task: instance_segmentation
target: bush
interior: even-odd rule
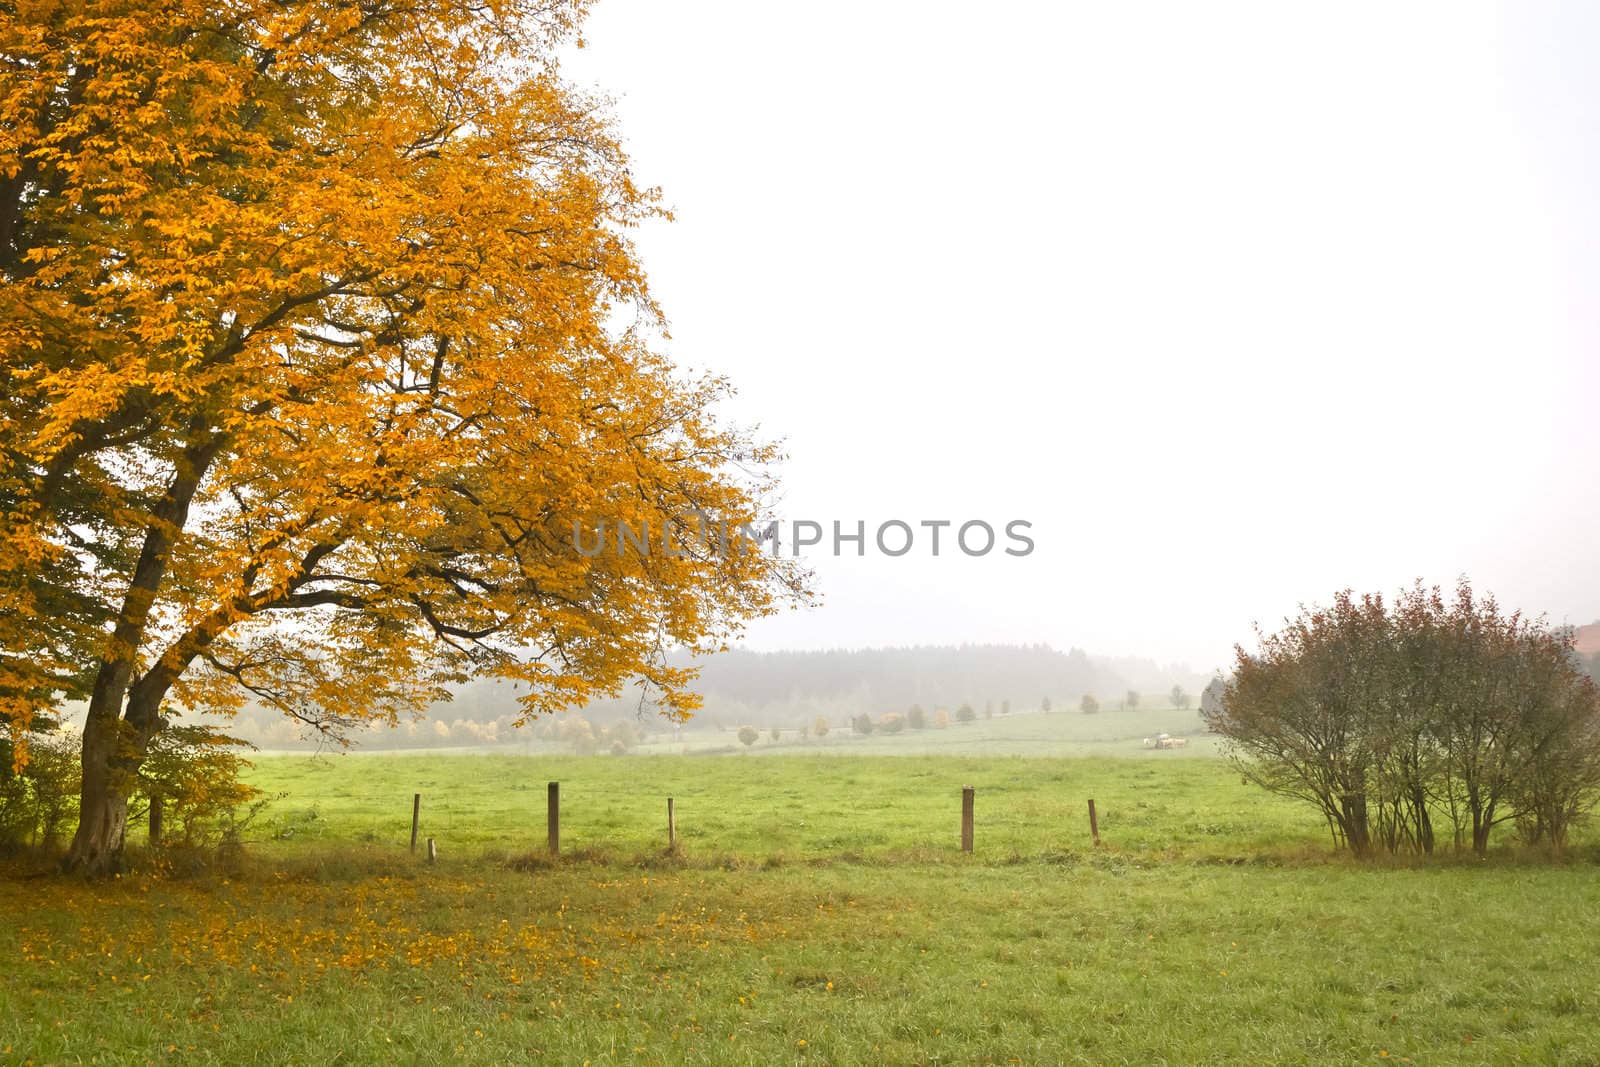
[[[41,731],[29,734],[27,745],[28,760],[19,772],[13,768],[13,754],[9,740],[0,745],[0,845],[15,847],[27,845],[49,848],[55,846],[75,817],[81,785],[81,769],[78,741],[72,734]]]
[[[906,718],[898,713],[888,713],[881,717],[878,723],[878,728],[888,734],[898,734],[906,728]]]
[[[239,775],[250,765],[237,750],[252,747],[207,725],[170,725],[156,734],[137,773],[129,798],[128,822],[149,821],[154,809],[164,839],[183,846],[196,847],[224,843],[236,838],[259,791],[241,781]],[[8,745],[0,765],[0,844],[51,849],[62,842],[76,819],[81,782],[80,742],[74,734],[42,731],[29,736],[27,765],[14,773]]]
[[[215,844],[237,835],[240,813],[259,797],[259,791],[240,780],[240,773],[251,765],[236,750],[254,748],[247,742],[226,735],[207,725],[170,725],[155,736],[140,770],[130,807],[130,823],[138,813],[147,817],[152,805],[159,805],[163,838],[190,847]],[[143,801],[143,810],[135,812],[132,801]]]
[[[1096,714],[1100,709],[1100,705],[1097,699],[1093,695],[1085,694],[1080,701],[1080,709],[1083,714]]]
[[[970,723],[976,720],[976,715],[971,705],[967,703],[963,703],[957,710],[955,718],[958,722],[965,723]]]
[[[1514,819],[1528,840],[1562,847],[1570,827],[1600,800],[1600,695],[1575,664],[1570,635],[1503,611],[1492,598],[1477,598],[1464,579],[1451,600],[1418,584],[1391,604],[1382,597],[1339,593],[1330,607],[1304,609],[1280,634],[1261,634],[1259,652],[1239,650],[1234,678],[1206,723],[1225,738],[1247,776],[1268,788],[1318,805],[1336,840],[1360,855],[1377,850],[1433,852],[1438,826],[1448,825],[1454,844],[1484,854],[1495,825]]]
[[[759,732],[752,726],[746,725],[740,727],[737,733],[738,740],[747,747],[753,746],[759,738]]]

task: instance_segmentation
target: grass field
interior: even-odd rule
[[[834,757],[577,757],[457,756],[261,757],[253,778],[277,799],[250,825],[245,856],[183,878],[136,872],[102,885],[15,876],[0,880],[0,1059],[6,1062],[395,1063],[1156,1063],[1599,1063],[1600,871],[1589,843],[1558,866],[1502,847],[1488,862],[1356,863],[1332,852],[1314,814],[1259,793],[1217,758]],[[543,858],[545,782],[562,781],[564,859]],[[441,845],[435,867],[407,854],[411,795],[423,792],[423,832]],[[960,785],[978,788],[976,854],[957,850]],[[678,798],[682,856],[665,856],[665,796]],[[1084,801],[1098,801],[1104,846],[1089,845]]]
[[[421,835],[435,837],[444,851],[525,851],[545,845],[547,782],[561,782],[563,847],[623,862],[654,856],[666,847],[666,797],[675,798],[680,845],[691,862],[863,859],[878,862],[943,862],[959,839],[960,788],[976,787],[979,852],[987,858],[1034,858],[1084,851],[1090,846],[1086,800],[1096,798],[1103,837],[1124,852],[1252,859],[1325,848],[1326,836],[1313,814],[1247,786],[1219,760],[1113,760],[1090,758],[745,756],[691,758],[468,755],[260,757],[252,781],[275,799],[249,828],[251,838],[276,851],[336,846],[383,855],[408,839],[413,793],[422,793]]]

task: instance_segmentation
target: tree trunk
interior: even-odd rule
[[[91,876],[102,876],[120,870],[128,813],[128,801],[152,738],[165,725],[157,712],[168,687],[142,684],[131,687],[125,715],[103,714],[103,705],[110,702],[113,690],[120,705],[122,693],[130,690],[125,680],[128,672],[108,664],[102,671],[84,727],[79,827],[64,864],[67,870]]]
[[[119,869],[126,827],[128,800],[149,742],[162,725],[158,709],[177,674],[159,664],[135,685],[135,662],[151,609],[167,571],[174,531],[184,528],[192,498],[216,454],[226,441],[225,434],[203,434],[185,449],[167,492],[155,508],[115,626],[108,640],[92,693],[84,727],[79,825],[64,863],[66,870],[99,877]]]
[[[1412,805],[1417,828],[1418,843],[1425,854],[1432,855],[1435,845],[1435,838],[1425,792],[1421,786],[1414,786],[1412,793]]]
[[[84,725],[82,748],[82,776],[78,827],[63,866],[66,870],[97,877],[113,872],[119,866],[127,816],[127,801],[131,783],[121,781],[118,754],[123,748],[122,705],[132,667],[124,657],[101,662]]]
[[[1371,850],[1371,842],[1365,794],[1348,794],[1342,798],[1342,822],[1345,828],[1347,844],[1357,856],[1367,856]]]
[[[79,810],[79,824],[64,864],[67,870],[91,876],[102,876],[119,870],[126,826],[129,796],[139,761],[135,760],[129,768],[131,732],[120,717],[121,694],[126,690],[126,671],[108,663],[102,670],[84,727],[82,751],[82,781]]]
[[[128,800],[126,792],[113,787],[107,774],[97,775],[98,781],[91,787],[91,776],[86,767],[79,825],[65,863],[65,869],[93,877],[109,874],[120,869],[127,816]]]
[[[1481,857],[1486,855],[1490,836],[1492,829],[1495,824],[1495,811],[1498,801],[1493,799],[1483,806],[1481,813],[1476,807],[1473,812],[1473,838],[1472,843],[1474,852]]]

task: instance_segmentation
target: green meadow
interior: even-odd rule
[[[1600,869],[1589,837],[1558,863],[1500,841],[1489,860],[1354,861],[1334,851],[1314,813],[1249,786],[1222,758],[1176,752],[1097,756],[854,755],[841,745],[700,757],[467,754],[260,756],[250,776],[268,800],[244,829],[243,848],[139,862],[109,884],[12,875],[0,881],[0,1061],[44,1063],[508,1063],[775,1064],[1599,1063]],[[561,782],[561,857],[545,851],[547,783]],[[961,786],[977,789],[975,852],[958,849]],[[422,793],[420,835],[437,843],[437,863],[409,851],[412,794]],[[676,800],[679,852],[666,851],[666,797]],[[1086,806],[1095,798],[1103,844],[1090,842]]]
[[[435,838],[441,852],[514,854],[546,847],[548,782],[559,782],[562,850],[609,862],[647,862],[667,848],[666,800],[673,797],[681,859],[692,864],[863,861],[876,863],[947,862],[959,844],[961,789],[975,788],[975,842],[979,860],[1031,861],[1084,853],[1092,847],[1086,802],[1096,800],[1102,841],[1124,855],[1250,861],[1318,853],[1326,848],[1326,835],[1313,814],[1248,785],[1221,760],[1173,755],[1166,759],[782,755],[691,758],[461,755],[258,757],[252,780],[270,800],[245,831],[258,849],[268,854],[337,849],[343,857],[366,852],[381,858],[409,838],[413,795],[422,794],[419,836]]]

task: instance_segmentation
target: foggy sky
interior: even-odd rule
[[[728,414],[788,443],[782,515],[820,521],[1031,520],[1037,548],[1030,557],[828,556],[810,550],[824,606],[755,623],[746,643],[763,648],[1021,640],[1214,667],[1249,630],[1343,587],[1390,590],[1417,577],[1448,584],[1463,571],[1507,604],[1579,624],[1600,616],[1593,536],[1600,518],[1596,282],[1600,6],[1587,4],[991,4],[602,0],[567,74],[610,94],[640,181],[660,185],[677,218],[639,235],[644,261],[673,327],[668,350],[683,366],[728,374],[742,391]]]

